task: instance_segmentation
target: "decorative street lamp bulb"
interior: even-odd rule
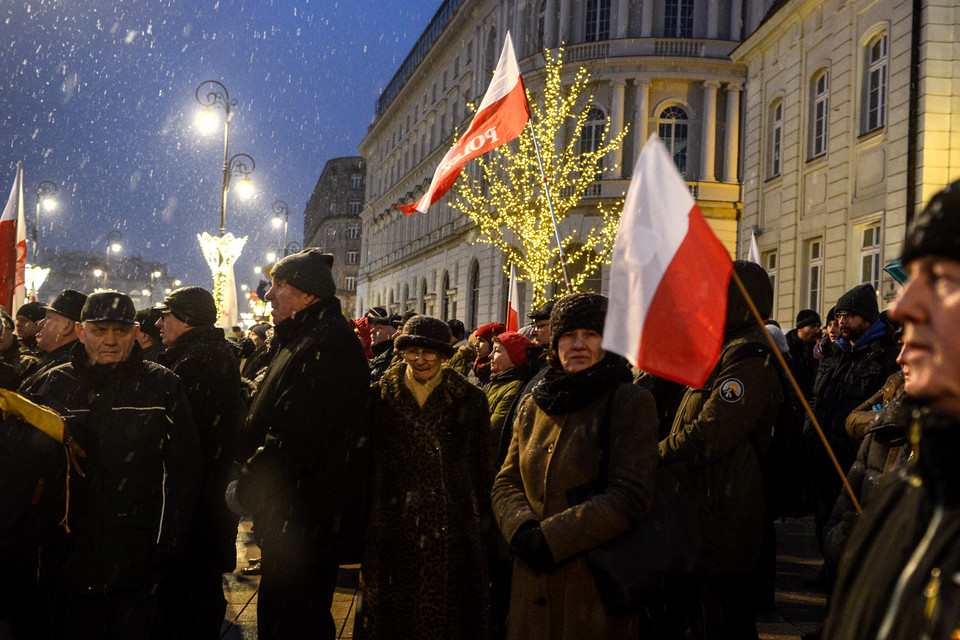
[[[241,290],[246,291],[249,289],[248,285],[244,284],[241,285]]]
[[[113,243],[110,248],[113,252],[118,253],[120,252],[122,248],[120,244],[118,243]]]
[[[42,205],[45,211],[50,212],[54,211],[58,205],[57,201],[51,198],[46,198],[42,201]]]
[[[272,219],[272,223],[275,228],[279,228],[282,225],[283,221],[279,216],[277,216]]]
[[[96,277],[100,277],[103,275],[103,271],[100,269],[94,269],[93,271],[93,275]]]
[[[150,295],[150,291],[146,289],[143,289],[141,292],[142,296],[148,296]]]
[[[254,190],[254,186],[252,182],[249,178],[245,177],[239,181],[237,187],[237,191],[242,199],[248,199],[252,195]]]
[[[255,266],[254,268],[254,272],[258,274],[262,272],[262,267],[259,266]]]
[[[166,294],[169,294],[173,291],[169,288],[165,288],[164,290]]]
[[[177,279],[178,280],[175,280],[173,284],[178,287],[181,285],[181,280]]]
[[[153,277],[158,278],[162,276],[162,273],[158,271],[156,271],[152,273],[152,275]]]
[[[277,257],[275,253],[271,252],[266,254],[266,257],[269,262],[273,262],[275,261]]]
[[[216,128],[218,124],[218,119],[213,110],[209,108],[204,108],[196,118],[196,124],[198,129],[205,134],[212,133]]]

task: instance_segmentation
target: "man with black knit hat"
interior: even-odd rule
[[[336,633],[330,610],[339,564],[358,562],[365,514],[369,373],[363,347],[342,313],[331,269],[334,257],[313,248],[282,258],[271,271],[272,284],[264,299],[271,303],[275,334],[270,349],[274,353],[251,404],[242,439],[241,460],[247,458],[235,490],[238,501],[253,513],[255,531],[260,540],[262,576],[258,598],[258,637],[262,640],[333,639]]]
[[[42,303],[34,301],[22,305],[17,311],[15,319],[16,325],[16,332],[21,342],[21,346],[31,351],[35,355],[39,355],[39,352],[36,340],[36,335],[39,331],[38,323],[45,317],[45,308]]]
[[[136,319],[140,329],[137,339],[143,351],[143,355],[144,359],[156,362],[159,354],[163,353],[164,347],[161,337],[160,328],[156,325],[162,315],[159,309],[151,307],[137,311]]]
[[[960,328],[960,182],[955,182],[936,194],[908,228],[900,260],[910,276],[890,310],[890,317],[904,325],[904,344],[898,360],[906,373],[905,392],[924,406],[913,413],[910,439],[914,449],[913,462],[883,486],[865,510],[847,544],[825,626],[824,638],[849,640],[935,638],[955,638],[960,625],[960,476]]]
[[[815,310],[805,309],[798,313],[794,329],[787,332],[785,336],[791,358],[791,369],[806,399],[811,397],[819,361],[814,357],[813,349],[820,336],[821,318]]]
[[[80,321],[82,310],[87,298],[86,294],[70,289],[64,289],[49,305],[44,307],[44,317],[39,323],[40,330],[37,335],[37,343],[41,351],[38,360],[23,373],[20,391],[29,393],[48,371],[69,361],[71,350],[78,338],[77,325]]]
[[[213,295],[203,288],[194,286],[175,289],[156,308],[160,316],[155,322],[166,350],[158,356],[158,362],[176,373],[183,382],[202,448],[203,476],[197,509],[185,542],[185,551],[177,566],[160,585],[161,621],[164,637],[218,639],[226,608],[222,585],[222,574],[234,570],[236,562],[236,542],[238,518],[227,507],[224,497],[245,411],[241,395],[239,365],[222,329],[214,325],[219,317]]]
[[[845,421],[850,412],[880,389],[890,374],[897,369],[896,358],[899,350],[893,328],[880,316],[875,289],[866,283],[854,287],[839,297],[835,310],[841,333],[836,342],[833,357],[820,361],[810,405],[845,474],[854,462],[860,443],[850,438],[845,429]],[[843,483],[808,416],[804,425],[804,436],[818,540],[823,545],[823,530]],[[828,586],[832,576],[821,576]]]

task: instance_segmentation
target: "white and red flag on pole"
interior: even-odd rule
[[[722,347],[727,301],[727,291],[733,265],[727,251],[709,227],[665,147],[654,133],[638,158],[627,196],[613,253],[609,304],[603,336],[603,348],[622,355],[638,368],[664,378],[698,388],[704,384],[715,366]]]
[[[518,312],[519,304],[519,298],[516,274],[515,265],[511,264],[510,269],[510,275],[508,293],[507,309],[505,326],[507,331],[515,332],[519,330],[519,316]]]
[[[418,211],[424,213],[450,189],[459,176],[462,168],[468,161],[516,138],[521,134],[530,117],[530,113],[511,38],[508,31],[499,61],[491,82],[468,129],[445,155],[436,170],[428,190],[416,203],[396,206],[404,213],[408,215]]]
[[[18,162],[17,171],[13,187],[0,220],[0,297],[0,303],[12,316],[23,303],[25,295],[26,235],[24,216],[23,187],[23,164]]]

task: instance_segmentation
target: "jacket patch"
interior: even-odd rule
[[[743,397],[744,389],[742,382],[735,378],[728,378],[720,384],[720,396],[726,401],[732,403],[738,402]]]

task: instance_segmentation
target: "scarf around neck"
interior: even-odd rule
[[[632,374],[624,359],[617,355],[608,352],[600,362],[584,370],[574,373],[568,373],[556,367],[550,367],[543,378],[533,389],[533,398],[538,407],[549,415],[559,415],[577,412],[620,385],[632,382]]]

